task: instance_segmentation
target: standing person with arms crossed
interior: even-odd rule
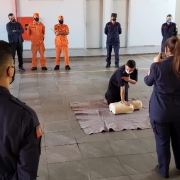
[[[45,27],[43,23],[39,22],[39,15],[38,13],[34,13],[33,17],[34,19],[34,21],[30,23],[29,22],[28,29],[28,34],[31,38],[31,42],[32,58],[32,66],[31,70],[37,70],[37,63],[38,65],[37,58],[37,53],[39,50],[40,56],[40,61],[42,69],[43,70],[47,70],[45,57],[44,56],[45,48],[44,43]]]
[[[115,67],[118,68],[119,68],[119,57],[120,41],[119,34],[123,33],[122,32],[122,29],[120,23],[118,22],[116,22],[117,15],[116,13],[112,13],[111,16],[111,21],[107,23],[105,27],[104,32],[107,36],[106,44],[107,52],[106,64],[106,68],[109,68],[111,64],[111,56],[112,48],[114,48],[115,58]]]
[[[55,39],[56,58],[55,64],[57,65],[55,66],[54,70],[59,70],[60,62],[60,57],[62,51],[64,55],[64,60],[65,68],[66,70],[70,70],[71,69],[69,65],[69,61],[68,48],[68,42],[67,35],[69,35],[69,30],[68,26],[64,24],[64,17],[62,16],[58,16],[58,19],[59,23],[57,24],[55,24],[54,28],[54,32],[56,36]]]
[[[10,47],[8,43],[4,41],[0,41],[0,125],[1,123],[0,130],[0,179],[5,180],[36,180],[38,167],[41,148],[40,146],[42,131],[40,127],[39,121],[35,112],[29,107],[10,94],[10,84],[13,83],[15,75],[15,69],[12,56]]]
[[[176,167],[180,171],[180,40],[176,37],[171,37],[166,41],[165,46],[165,53],[167,57],[162,61],[160,58],[160,54],[154,58],[154,63],[151,65],[150,70],[147,75],[144,79],[146,85],[150,86],[155,85],[150,99],[149,115],[151,124],[155,135],[157,155],[158,157],[158,164],[155,169],[159,173],[165,178],[169,178],[169,167],[171,155],[170,150],[170,139],[172,146]]]
[[[10,21],[11,22],[7,23],[6,27],[8,35],[8,40],[11,46],[12,55],[14,60],[14,64],[15,64],[15,60],[16,50],[17,52],[18,59],[19,65],[18,65],[19,67],[19,71],[20,71],[24,72],[25,70],[23,66],[23,41],[22,34],[24,33],[24,29],[23,29],[21,24],[18,21],[17,23],[14,16],[11,12],[8,16],[8,17]]]

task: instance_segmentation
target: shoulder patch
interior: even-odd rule
[[[42,129],[40,125],[40,123],[37,127],[36,125],[36,137],[39,138],[42,136]]]

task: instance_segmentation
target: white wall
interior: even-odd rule
[[[178,29],[178,34],[180,34],[180,0],[176,0],[176,9],[175,22],[177,23]]]
[[[8,38],[6,29],[6,25],[9,20],[8,18],[8,14],[11,12],[15,13],[14,12],[14,6],[12,4],[12,0],[0,0],[0,40],[3,40],[8,41]]]
[[[172,14],[174,18],[175,14],[176,0],[130,0],[129,15],[129,21],[128,42],[128,46],[134,46],[155,45],[160,45],[162,40],[161,29],[161,25],[165,22],[167,14]]]
[[[34,12],[38,12],[40,15],[40,21],[46,26],[45,45],[46,49],[53,49],[54,47],[54,34],[52,30],[50,30],[54,28],[54,24],[58,23],[57,19],[59,15],[63,15],[65,19],[64,18],[64,23],[68,25],[69,26],[70,34],[68,37],[69,41],[69,47],[72,48],[84,48],[85,46],[84,40],[85,32],[85,25],[84,4],[84,0],[74,0],[52,1],[54,0],[46,1],[42,0],[40,1],[18,0],[18,12],[20,17],[27,16],[32,16]],[[11,12],[15,13],[14,12],[14,7],[13,0],[0,0],[0,39],[8,40],[7,39],[7,33],[5,27],[5,26],[8,21],[8,19],[7,14]],[[24,49],[30,49],[30,42],[25,40],[24,45]]]

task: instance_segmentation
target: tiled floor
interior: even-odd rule
[[[38,174],[38,180],[159,180],[164,179],[154,172],[154,168],[157,163],[155,149],[155,142],[153,133],[151,129],[145,130],[129,130],[118,132],[101,133],[92,135],[85,135],[81,129],[69,105],[69,102],[80,101],[80,102],[100,99],[104,99],[104,93],[106,92],[109,78],[115,70],[113,62],[110,69],[105,69],[105,58],[92,58],[75,58],[71,59],[71,71],[66,73],[63,62],[59,71],[54,72],[54,62],[51,60],[47,61],[48,71],[42,71],[39,66],[37,72],[31,72],[31,63],[25,63],[26,73],[21,73],[17,72],[15,81],[11,86],[11,92],[34,109],[37,113],[43,129],[42,151]],[[135,56],[124,56],[120,58],[120,65],[124,64],[128,59],[132,59],[136,60],[139,71],[139,80],[137,85],[131,85],[129,91],[130,97],[139,97],[150,96],[153,87],[148,87],[144,84],[143,79],[147,72],[154,55],[144,55],[143,57]],[[175,171],[173,157],[172,159],[170,172],[171,180],[180,180],[180,172]]]
[[[136,47],[120,48],[120,54],[123,55],[130,55],[143,54],[156,53],[160,52],[161,48],[160,46],[139,46],[141,47]],[[100,48],[102,49],[69,49],[69,56],[72,57],[93,57],[102,56],[106,56],[107,52],[105,48]],[[45,52],[45,56],[48,58],[54,58],[55,56],[55,50],[53,49],[47,49]],[[24,56],[24,58],[31,58],[31,51],[29,50],[24,50],[23,54]],[[112,54],[114,54],[114,51],[112,51]]]

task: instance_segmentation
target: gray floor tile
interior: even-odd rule
[[[49,179],[48,176],[48,171],[47,164],[43,164],[45,165],[39,165],[38,170],[38,174],[37,172],[38,177],[37,180],[48,180]]]
[[[156,152],[156,148],[155,137],[147,137],[143,138],[138,138],[140,141],[146,148],[148,152]]]
[[[154,172],[150,173],[142,174],[134,175],[130,175],[130,180],[164,180],[164,178],[163,178],[158,174]]]
[[[72,130],[81,130],[81,128],[79,122],[76,120],[72,120],[74,121],[70,121],[71,126]]]
[[[42,165],[43,164],[47,164],[46,150],[45,148],[41,148],[41,152],[39,164]]]
[[[84,163],[81,161],[74,161],[72,162],[67,162],[51,164],[48,165],[49,173],[49,180],[90,180],[89,175],[86,168]]]
[[[104,134],[102,133],[95,134],[89,135],[84,134],[83,130],[74,130],[73,132],[75,136],[78,143],[91,142],[106,141],[106,138]]]
[[[114,177],[108,178],[98,179],[101,180],[129,180],[131,179],[127,176],[122,176],[118,177]]]
[[[143,146],[139,140],[135,139],[130,139],[128,140],[120,140],[110,141],[110,144],[116,155],[124,155],[133,154],[144,153],[148,152],[144,146]]]
[[[70,121],[55,121],[53,122],[44,122],[44,133],[56,132],[63,131],[67,131],[72,130],[70,123]]]
[[[107,139],[107,140],[111,141],[116,140],[120,140],[131,139],[135,139],[136,138],[134,134],[133,134],[131,130],[122,130],[124,131],[116,132],[111,132],[105,133],[105,135]]]
[[[128,172],[128,174],[139,174],[148,173],[154,171],[154,169],[157,164],[157,162],[152,157],[149,153],[145,153],[143,154],[138,154],[132,155],[120,156],[118,157],[120,161],[123,166]]]
[[[76,140],[72,132],[73,131],[67,131],[65,132],[50,133],[46,133],[45,136],[45,142],[46,146],[50,146],[49,147],[53,146],[62,145],[75,144],[76,142]]]
[[[103,141],[99,142],[95,142],[87,143],[83,143],[78,145],[83,158],[86,159],[93,158],[106,157],[115,156],[115,155],[113,151],[108,142],[109,141]]]
[[[153,130],[151,129],[146,129],[144,130],[132,130],[132,133],[135,134],[136,137],[149,137],[154,136]]]
[[[55,111],[42,113],[43,121],[46,122],[61,121],[69,120],[69,118],[67,113],[68,112],[62,109],[61,109],[57,111]]]
[[[77,145],[75,144],[73,145],[56,146],[54,147],[46,147],[46,149],[47,159],[48,163],[54,163],[59,162],[72,161],[81,159],[81,157],[79,149]]]
[[[88,171],[90,174],[90,178],[93,179],[101,179],[105,178],[121,176],[126,175],[126,171],[122,166],[118,160],[117,158],[113,157],[108,157],[104,158],[90,159],[84,160],[84,161],[88,170]]]

